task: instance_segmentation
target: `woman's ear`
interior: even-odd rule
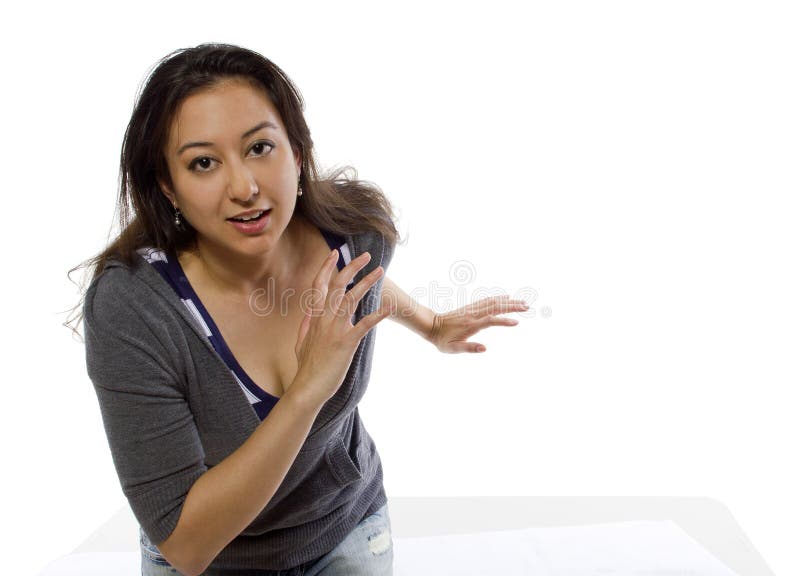
[[[160,178],[156,180],[161,191],[167,198],[174,207],[176,207],[175,197],[169,185],[164,180]]]
[[[302,154],[298,147],[293,147],[293,153],[295,161],[297,173],[300,175],[302,166]]]

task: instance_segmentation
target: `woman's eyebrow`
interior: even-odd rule
[[[278,126],[274,123],[270,121],[265,121],[258,124],[244,133],[240,138],[243,140],[262,129],[266,128],[270,128],[274,130],[279,130]],[[183,145],[178,149],[177,154],[180,155],[187,149],[193,147],[201,147],[214,145],[210,142],[203,142],[200,141],[196,142],[190,142]]]
[[[270,121],[264,121],[250,129],[242,135],[241,140],[245,139],[255,133],[264,128],[271,128],[275,130],[279,129],[277,125]]]

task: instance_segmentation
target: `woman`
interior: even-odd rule
[[[114,462],[125,494],[141,527],[142,574],[288,574],[325,575],[392,574],[391,529],[379,455],[356,410],[368,383],[377,323],[389,316],[426,338],[444,352],[479,352],[482,347],[465,339],[487,326],[517,324],[496,314],[525,310],[524,303],[503,297],[485,299],[470,307],[439,315],[417,304],[384,275],[398,237],[390,204],[379,189],[339,172],[320,178],[299,92],[279,68],[259,54],[231,45],[204,45],[171,53],[155,67],[140,93],[122,144],[119,208],[122,232],[108,248],[90,261],[93,272],[83,303],[88,373],[95,387]]]

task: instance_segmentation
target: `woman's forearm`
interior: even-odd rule
[[[246,442],[221,462],[206,472],[194,483],[186,497],[177,525],[167,540],[157,545],[159,550],[171,565],[187,576],[201,574],[225,546],[244,530],[256,517],[274,496],[296,458],[322,405],[318,401],[292,392],[301,388],[292,385]]]
[[[418,334],[429,342],[434,324],[435,313],[430,309],[422,305],[413,299],[388,278],[384,276],[381,294],[381,305],[385,307],[390,304],[393,311],[390,318]]]

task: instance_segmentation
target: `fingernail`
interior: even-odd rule
[[[485,352],[486,350],[485,346],[481,345],[477,346],[477,351],[480,352]]]

